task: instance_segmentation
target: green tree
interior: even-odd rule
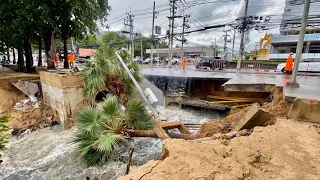
[[[31,71],[33,65],[32,56],[31,44],[35,42],[39,44],[39,48],[41,51],[42,41],[43,40],[48,63],[48,68],[54,68],[53,58],[54,44],[56,38],[61,38],[64,43],[71,37],[80,38],[86,34],[97,30],[96,22],[99,20],[103,24],[110,9],[108,5],[108,0],[27,0],[23,1],[9,0],[0,0],[1,5],[0,10],[0,40],[6,47],[13,47],[18,49],[19,65],[23,67],[22,49],[23,47],[25,51],[27,71]]]
[[[97,165],[103,165],[108,159],[119,143],[126,141],[123,133],[125,128],[134,129],[151,129],[154,127],[154,123],[151,117],[145,111],[143,102],[140,100],[135,100],[129,101],[125,110],[122,110],[120,101],[117,96],[108,96],[105,101],[96,107],[88,106],[80,111],[75,118],[75,124],[77,128],[77,132],[75,134],[74,142],[76,143],[78,155],[81,157],[88,166]]]
[[[64,46],[64,57],[68,56],[67,44],[67,40],[71,37],[82,38],[84,34],[97,31],[97,27],[96,22],[98,19],[103,24],[110,9],[109,5],[107,0],[62,0],[60,5],[64,11],[60,13],[60,17],[58,23],[59,30],[59,34],[63,42]],[[65,58],[64,64],[64,68],[69,68],[67,58]]]
[[[76,41],[77,46],[81,48],[98,48],[100,45],[100,43],[97,38],[94,34],[88,34],[86,35],[82,38],[81,38]]]
[[[115,47],[119,49],[120,48],[126,48],[128,43],[132,42],[123,34],[120,34],[120,32],[111,31],[104,34],[103,34],[101,39],[102,45],[105,45]]]

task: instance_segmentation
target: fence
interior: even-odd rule
[[[219,70],[225,69],[227,65],[226,66],[226,62],[213,62],[211,65],[211,69],[221,69]]]

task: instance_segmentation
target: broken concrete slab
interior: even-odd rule
[[[259,107],[259,106],[255,104],[251,106],[248,111],[235,126],[232,130],[232,132],[236,132],[241,130],[244,129],[251,129],[255,127],[256,126],[261,126],[274,117],[274,116],[265,110]]]
[[[320,123],[320,102],[315,100],[307,100],[301,99],[297,99],[293,102],[292,106],[290,114],[289,112],[289,117],[296,120],[309,122]]]
[[[29,81],[19,81],[11,84],[15,85],[14,86],[26,95],[28,96],[33,95],[35,95],[39,90],[39,88],[37,84]]]

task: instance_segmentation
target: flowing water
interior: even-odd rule
[[[1,153],[3,162],[0,166],[0,179],[16,180],[25,179],[32,179],[36,180],[41,179],[51,180],[64,179],[86,179],[87,176],[91,179],[97,178],[100,179],[115,179],[124,174],[128,157],[128,152],[129,148],[125,145],[119,146],[118,152],[111,159],[108,163],[101,167],[86,167],[84,163],[75,154],[75,146],[72,142],[72,135],[75,130],[64,130],[59,126],[53,126],[55,127],[42,129],[31,133],[19,139],[13,137],[8,145],[8,149]],[[144,164],[148,161],[154,159],[158,159],[161,153],[162,147],[161,140],[156,138],[134,138],[133,145],[135,149],[133,155],[132,164],[132,168]],[[157,110],[168,117],[168,121],[181,121],[185,123],[202,123],[208,120],[221,117],[221,115],[207,111],[183,110],[176,109],[175,107],[167,109],[158,106]]]

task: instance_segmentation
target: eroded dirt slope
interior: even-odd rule
[[[141,167],[133,170],[129,175],[118,178],[121,180],[136,180],[140,179],[161,180],[174,179],[172,180],[187,179],[219,179],[223,180],[230,179],[302,179],[320,179],[320,140],[319,129],[314,125],[307,123],[296,122],[291,120],[282,119],[276,121],[274,125],[254,128],[253,133],[249,136],[241,137],[237,137],[231,140],[213,140],[200,143],[183,140],[176,140],[172,139],[164,141],[164,147],[167,157],[162,161],[151,161]]]

